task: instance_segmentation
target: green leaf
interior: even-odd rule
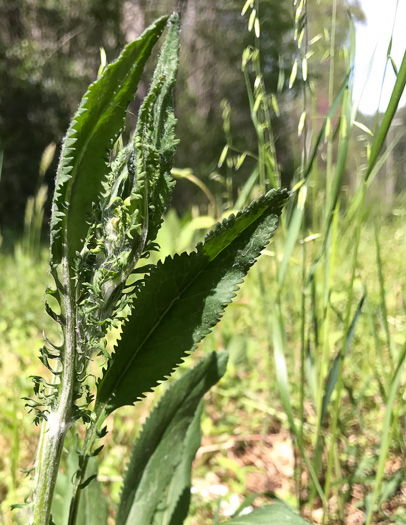
[[[396,370],[389,384],[390,385],[387,398],[380,442],[379,459],[377,467],[373,491],[365,522],[369,525],[372,523],[373,514],[375,509],[375,505],[379,500],[380,495],[385,472],[385,467],[387,460],[392,437],[391,427],[392,421],[394,404],[399,394],[398,392],[399,384],[404,373],[404,368],[406,364],[406,346],[404,346],[398,359]]]
[[[254,492],[245,497],[244,501],[242,502],[233,515],[235,517],[240,516],[243,511],[253,503],[258,496],[266,495],[266,493]]]
[[[391,96],[389,103],[378,129],[374,137],[371,149],[367,170],[364,177],[367,182],[378,159],[379,155],[384,144],[391,124],[396,112],[401,98],[406,86],[406,53],[405,51],[402,61]]]
[[[95,246],[103,255],[98,256],[99,270],[93,281],[99,284],[95,288],[101,288],[103,296],[101,300],[103,304],[114,303],[129,275],[133,270],[141,256],[147,257],[149,251],[156,248],[154,241],[161,225],[163,216],[169,204],[174,185],[171,173],[177,141],[175,137],[175,120],[173,106],[173,93],[178,65],[179,45],[179,17],[174,13],[169,20],[169,30],[159,58],[150,89],[140,109],[136,131],[130,144],[121,150],[111,166],[111,172],[103,185],[105,190],[97,205],[97,213],[103,226],[103,234],[94,232],[94,237],[98,237],[98,243],[102,239],[103,248]],[[89,240],[94,243],[95,239],[90,236]]]
[[[154,74],[150,90],[141,108],[134,141],[137,164],[137,173],[147,174],[148,194],[148,226],[147,243],[154,241],[162,221],[163,215],[167,208],[174,185],[171,173],[176,146],[178,142],[175,136],[175,130],[176,120],[173,107],[173,91],[175,84],[179,61],[179,16],[175,13],[169,18],[169,29]]]
[[[96,458],[90,458],[86,471],[87,479],[92,478],[89,484],[82,490],[77,521],[77,525],[107,525],[108,513],[108,508],[107,503],[100,486],[96,479],[98,467],[98,463]],[[65,472],[59,472],[58,474],[54,498],[52,502],[52,513],[53,521],[58,525],[64,525],[68,524],[69,515],[73,491],[73,484],[76,475],[79,470],[79,456],[77,450],[77,440],[75,444],[70,450],[67,460]]]
[[[79,468],[79,457],[76,449],[77,445],[77,441],[71,448],[69,452],[66,464],[65,472],[59,472],[56,483],[54,497],[52,501],[52,517],[54,522],[58,525],[66,525],[68,522],[71,500],[73,492],[73,480]]]
[[[291,401],[292,397],[290,391],[286,359],[285,356],[286,351],[285,348],[286,343],[285,330],[280,310],[271,306],[272,318],[273,349],[275,365],[277,384],[283,407],[288,419],[292,434],[296,437],[298,446],[305,463],[309,471],[310,476],[316,488],[321,500],[324,502],[324,494],[312,464],[308,456],[303,438],[295,422],[293,410]]]
[[[308,522],[303,519],[284,504],[277,503],[269,505],[256,509],[252,513],[236,517],[226,522],[235,525],[304,525]]]
[[[266,245],[277,227],[280,214],[288,195],[287,190],[272,190],[265,196],[254,202],[242,212],[231,216],[220,223],[207,235],[204,244],[199,244],[195,252],[182,254],[158,263],[140,287],[133,305],[133,313],[123,327],[122,335],[98,385],[97,409],[110,413],[120,406],[132,404],[172,372],[186,354],[194,349],[197,343],[203,339],[219,321],[226,307],[235,296],[239,285]]]
[[[156,68],[154,72],[153,84],[158,82],[160,78],[164,78],[163,85],[153,109],[153,116],[154,124],[153,129],[155,141],[157,148],[164,156],[168,153],[171,158],[174,153],[174,149],[178,142],[174,133],[174,129],[176,122],[173,107],[173,91],[176,81],[179,59],[179,16],[175,13],[170,16],[168,33]]]
[[[359,303],[350,326],[346,338],[344,356],[340,351],[335,358],[327,378],[325,386],[321,412],[321,420],[323,420],[327,413],[327,409],[332,395],[336,387],[339,375],[340,363],[348,354],[351,348],[351,346],[355,333],[355,329],[360,316],[361,315],[362,307],[366,297],[366,291],[365,291]]]
[[[191,475],[192,462],[200,445],[200,421],[202,409],[201,398],[225,373],[228,356],[226,352],[213,352],[198,363],[196,367],[188,371],[167,390],[145,424],[133,450],[132,457],[126,473],[120,504],[117,515],[116,525],[129,525],[135,523],[139,525],[180,525],[187,516],[190,499]]]
[[[93,220],[101,226],[94,229],[87,237],[86,248],[82,250],[82,264],[77,265],[87,272],[87,260],[93,260],[90,254],[98,253],[97,260],[98,269],[94,275],[92,285],[96,296],[101,290],[100,302],[108,313],[114,307],[127,279],[141,257],[147,257],[150,251],[156,248],[154,241],[161,225],[163,216],[168,206],[174,185],[171,173],[177,141],[175,137],[175,120],[173,106],[173,93],[178,65],[179,45],[179,16],[175,13],[169,18],[169,29],[153,78],[151,87],[140,109],[134,139],[118,153],[117,157],[111,164],[111,171],[103,184],[103,193],[98,199]],[[86,282],[88,276],[82,275],[81,280]]]
[[[108,517],[108,507],[106,499],[101,489],[100,483],[96,479],[92,479],[88,485],[82,490],[79,506],[77,525],[107,525]],[[88,464],[86,471],[86,475],[89,476],[88,479],[92,477],[97,477],[98,466],[98,462],[96,458],[90,458]]]
[[[167,17],[162,17],[145,31],[140,38],[128,45],[117,60],[106,68],[100,78],[89,87],[71,124],[64,142],[58,169],[52,212],[51,227],[51,261],[53,265],[59,264],[65,254],[71,264],[88,231],[87,217],[102,188],[102,184],[109,171],[108,156],[124,125],[126,110],[133,97],[146,61],[163,30],[167,21]]]

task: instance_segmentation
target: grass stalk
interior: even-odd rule
[[[366,182],[370,177],[373,169],[377,161],[387,136],[389,129],[398,107],[402,95],[406,86],[406,53],[405,51],[396,79],[389,103],[377,132],[374,137],[371,149],[367,170],[365,176]]]
[[[329,108],[331,107],[333,100],[334,89],[335,69],[336,65],[335,56],[336,34],[337,12],[337,0],[333,0],[332,7],[331,27],[330,34],[330,63],[329,74],[328,97]],[[328,205],[330,198],[330,193],[332,185],[333,171],[333,136],[330,132],[327,142],[327,156],[326,179],[326,184],[325,188],[326,196],[326,205]],[[325,209],[326,219],[328,215],[328,209]]]
[[[383,270],[383,263],[381,255],[381,249],[380,245],[378,229],[375,216],[373,219],[374,231],[374,235],[376,251],[376,256],[378,279],[379,285],[380,301],[382,316],[382,320],[386,339],[387,351],[388,355],[387,356],[392,370],[394,367],[392,352],[392,348],[390,331],[389,327],[385,293],[385,284]]]
[[[350,280],[348,285],[346,310],[344,327],[343,332],[345,335],[342,342],[338,378],[336,388],[336,395],[332,419],[331,438],[331,444],[328,456],[327,469],[324,493],[327,500],[332,480],[332,469],[334,461],[334,445],[337,439],[338,421],[340,410],[341,396],[343,388],[343,381],[344,361],[346,350],[347,337],[350,329],[351,313],[354,295],[354,284],[357,266],[359,245],[360,241],[362,226],[362,213],[359,213],[356,228]],[[366,187],[363,183],[362,190],[363,194],[362,203],[365,199]],[[329,509],[324,507],[324,520]]]
[[[388,455],[392,432],[392,419],[393,409],[398,388],[406,360],[406,345],[403,349],[398,361],[396,370],[391,382],[390,388],[388,394],[388,399],[386,405],[384,419],[382,428],[380,449],[378,465],[374,485],[371,502],[369,507],[367,510],[366,525],[371,525],[376,503],[378,500],[379,496],[385,469],[385,465]]]

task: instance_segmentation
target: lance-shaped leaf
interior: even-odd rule
[[[352,341],[353,341],[357,324],[362,311],[363,304],[367,294],[365,290],[364,293],[358,305],[350,326],[347,333],[346,337],[344,353],[340,350],[336,356],[329,371],[325,385],[321,413],[321,421],[325,418],[330,401],[337,384],[339,377],[339,372],[342,360],[347,356],[351,349]]]
[[[225,373],[228,356],[226,352],[213,352],[188,371],[167,390],[145,424],[133,450],[132,457],[125,478],[115,525],[128,525],[132,524],[143,525],[181,525],[186,517],[190,501],[191,473],[192,463],[200,443],[200,421],[202,409],[201,398]]]
[[[140,109],[135,135],[130,144],[121,151],[112,165],[112,169],[105,185],[105,197],[99,204],[99,210],[103,223],[103,249],[105,261],[99,256],[101,272],[95,280],[100,277],[103,282],[101,286],[103,294],[102,301],[106,305],[111,297],[116,298],[116,290],[121,288],[139,260],[140,256],[154,248],[154,241],[170,199],[174,184],[171,175],[175,150],[177,142],[175,138],[175,120],[173,106],[173,93],[178,65],[179,49],[179,16],[175,13],[170,17],[168,32],[155,71],[150,89]]]
[[[80,248],[88,230],[87,217],[102,188],[102,184],[109,171],[108,162],[109,152],[123,127],[127,107],[133,98],[146,61],[163,30],[167,21],[167,17],[162,17],[145,31],[141,37],[128,45],[117,60],[106,68],[100,78],[89,87],[72,122],[65,139],[59,164],[52,210],[51,229],[51,263],[55,265],[60,263],[65,252],[70,263],[77,252]]]
[[[204,244],[199,244],[195,252],[182,254],[158,263],[145,280],[132,306],[133,312],[124,326],[121,337],[98,385],[97,411],[104,410],[109,413],[121,406],[134,403],[173,371],[187,353],[210,332],[220,319],[225,308],[235,296],[239,285],[266,245],[277,227],[280,214],[288,195],[287,190],[272,190],[265,196],[254,202],[242,212],[231,216],[220,223],[207,235]]]
[[[233,525],[305,525],[309,523],[292,511],[290,508],[283,504],[279,503],[274,503],[276,504],[269,505],[255,509],[252,513],[234,518],[226,522]]]
[[[100,289],[99,302],[107,313],[114,306],[127,279],[142,255],[146,256],[149,251],[155,248],[154,241],[172,192],[174,183],[171,176],[171,172],[176,145],[173,103],[173,93],[178,65],[179,47],[179,16],[175,13],[169,18],[169,27],[148,94],[140,108],[135,136],[127,146],[121,150],[111,165],[111,171],[103,185],[104,192],[95,208],[100,224],[87,239],[88,247],[81,253],[91,260],[94,253],[98,253],[97,260],[98,268],[93,278],[92,286],[97,295]],[[86,263],[80,266],[87,270]]]
[[[176,81],[179,59],[179,16],[175,13],[170,17],[168,32],[154,74],[150,90],[140,110],[134,142],[138,173],[146,175],[148,187],[148,231],[146,240],[149,244],[154,241],[163,219],[163,215],[168,205],[174,186],[174,182],[171,173],[173,166],[173,159],[178,141],[175,136],[175,130],[176,120],[173,107],[173,91]]]

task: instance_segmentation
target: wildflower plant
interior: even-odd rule
[[[35,399],[27,399],[27,405],[42,428],[35,466],[35,482],[29,510],[30,523],[37,525],[107,524],[108,508],[97,479],[97,456],[103,447],[107,417],[120,407],[136,403],[169,375],[219,321],[227,304],[234,298],[239,285],[273,235],[288,194],[285,190],[272,190],[237,214],[216,225],[192,253],[177,254],[153,265],[147,263],[151,251],[160,249],[155,241],[174,186],[171,172],[176,145],[173,91],[178,64],[179,42],[179,18],[175,15],[158,19],[136,40],[128,45],[121,54],[88,89],[70,126],[63,144],[57,175],[51,217],[50,272],[55,284],[45,292],[56,300],[58,308],[45,303],[47,311],[60,327],[61,341],[46,340],[39,358],[51,374],[50,380],[37,376],[33,378]],[[200,442],[201,398],[225,373],[227,358],[226,352],[212,352],[185,374],[167,390],[145,424],[136,444],[124,478],[121,500],[116,516],[116,525],[180,525],[187,516],[190,497],[191,465]],[[145,64],[167,24],[168,31],[149,90],[139,111],[137,127],[128,144],[115,154],[115,144],[123,130],[127,107],[134,95]],[[304,522],[284,505],[275,504],[232,519],[233,524],[277,523],[288,518],[292,524]],[[64,473],[58,471],[67,431],[85,425],[85,437],[80,441],[78,434]],[[104,356],[104,365],[94,390],[88,364],[96,354]],[[106,348],[106,336],[112,328],[120,326],[121,334],[111,355]]]

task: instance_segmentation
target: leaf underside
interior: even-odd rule
[[[187,516],[190,499],[191,475],[192,462],[200,445],[200,420],[202,408],[201,400],[203,396],[225,373],[228,356],[226,352],[213,352],[184,374],[167,390],[145,424],[133,450],[132,457],[126,473],[116,521],[116,525],[128,525],[136,523],[140,525],[180,525]]]
[[[121,337],[98,385],[97,405],[102,405],[108,414],[121,406],[133,404],[171,373],[187,354],[207,335],[220,319],[226,306],[231,302],[249,269],[255,262],[277,227],[280,214],[288,195],[287,190],[273,190],[235,216],[233,215],[217,225],[207,236],[204,243],[198,245],[195,252],[182,254],[158,263],[139,290],[133,304],[133,312],[123,328]]]

